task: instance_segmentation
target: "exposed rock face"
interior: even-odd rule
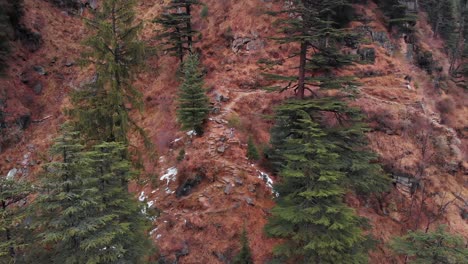
[[[250,34],[247,36],[234,36],[234,39],[231,44],[231,48],[234,53],[238,53],[242,51],[247,52],[255,52],[260,50],[264,48],[264,42],[257,34],[253,33],[254,34]]]
[[[375,49],[373,48],[361,48],[357,50],[357,52],[360,56],[361,61],[371,63],[371,64],[375,63],[375,58],[376,54],[375,53]]]

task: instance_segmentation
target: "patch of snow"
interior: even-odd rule
[[[159,159],[160,164],[161,163],[165,161],[165,157],[164,156],[160,156]]]
[[[173,167],[172,167],[168,169],[167,169],[166,173],[162,176],[160,178],[161,181],[166,180],[167,186],[170,182],[171,181],[175,181],[177,173],[178,173],[177,168]]]
[[[170,182],[176,180],[177,172],[178,174],[177,168],[173,167],[172,167],[168,169],[167,169],[165,174],[162,176],[160,178],[161,181],[166,180],[166,186],[165,191],[167,194],[171,194],[175,192],[176,191],[172,191],[169,187]]]
[[[187,132],[187,135],[191,137],[194,136],[198,135],[197,134],[195,130],[191,130]]]
[[[147,207],[150,208],[151,208],[154,203],[154,201],[150,201],[148,202],[147,203]]]
[[[144,191],[143,190],[140,194],[139,198],[137,199],[141,202],[143,202],[146,198],[147,200],[147,196],[146,196]]]
[[[14,177],[18,171],[16,168],[12,168],[14,169],[11,169],[8,173],[6,177],[7,180],[13,180]]]
[[[155,228],[149,232],[149,234],[150,236],[155,233],[158,229],[158,227]]]
[[[181,140],[182,140],[182,137],[178,138],[177,138],[170,143],[176,143]]]
[[[274,192],[273,186],[274,182],[273,181],[268,174],[259,170],[256,171],[259,173],[258,178],[262,179],[266,184],[269,189],[270,187],[270,189],[275,196],[278,197],[279,195],[279,193],[275,191]]]
[[[157,190],[154,190],[150,193],[154,194],[156,191]]]
[[[156,239],[162,238],[160,237],[163,235],[159,234],[156,236]]]

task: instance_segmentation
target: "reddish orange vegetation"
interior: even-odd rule
[[[134,114],[140,125],[146,129],[160,156],[159,161],[145,160],[146,171],[157,176],[158,186],[153,186],[148,178],[142,187],[134,183],[131,189],[137,195],[153,203],[162,213],[154,222],[151,235],[165,257],[175,258],[175,253],[189,249],[188,255],[179,257],[180,263],[221,263],[222,257],[229,258],[236,254],[240,246],[239,236],[245,224],[256,264],[262,263],[270,257],[272,248],[278,241],[265,237],[263,229],[269,209],[273,207],[271,191],[259,176],[261,168],[245,159],[247,138],[252,134],[258,145],[267,144],[272,121],[263,117],[273,114],[273,108],[291,93],[267,93],[256,88],[267,84],[260,74],[262,70],[257,62],[260,58],[281,59],[297,48],[292,45],[278,45],[267,39],[275,33],[271,17],[264,14],[265,10],[280,8],[278,2],[268,3],[257,0],[233,1],[205,0],[210,12],[206,19],[195,18],[194,27],[202,33],[201,40],[195,46],[201,53],[202,61],[207,73],[205,81],[213,104],[218,93],[230,98],[225,102],[215,103],[221,112],[211,115],[203,136],[192,138],[179,130],[175,117],[175,104],[178,82],[175,75],[178,66],[177,59],[162,55],[149,58],[147,70],[138,76],[137,85],[143,91],[146,109],[143,115]],[[375,65],[356,65],[344,72],[357,74],[373,71],[380,75],[361,79],[358,99],[351,104],[362,108],[372,122],[370,127],[387,126],[387,130],[374,129],[369,133],[370,145],[380,156],[384,164],[391,164],[400,171],[415,174],[422,160],[426,164],[425,191],[434,195],[426,199],[423,213],[419,213],[421,194],[415,195],[413,206],[410,194],[399,185],[379,201],[375,198],[366,200],[350,195],[346,199],[361,215],[370,219],[375,237],[383,243],[413,227],[425,228],[433,213],[442,205],[453,200],[446,212],[432,224],[445,223],[452,232],[468,237],[466,221],[461,218],[460,211],[465,205],[462,199],[468,195],[464,179],[467,165],[450,175],[442,166],[451,161],[467,160],[466,128],[468,120],[466,92],[451,86],[444,91],[435,89],[429,75],[406,60],[401,50],[405,50],[404,42],[396,42],[400,46],[393,55],[377,44],[365,45],[376,49],[377,59]],[[39,120],[51,114],[52,118],[33,124],[25,131],[20,142],[7,149],[1,154],[0,173],[5,174],[13,167],[28,166],[32,172],[29,177],[34,178],[41,165],[21,165],[25,154],[31,153],[30,161],[48,160],[47,149],[57,132],[59,125],[65,121],[63,110],[68,104],[67,93],[92,77],[91,71],[75,65],[66,68],[65,63],[78,59],[81,48],[80,42],[87,33],[80,18],[67,15],[44,1],[26,0],[26,25],[39,31],[44,39],[43,47],[33,54],[18,48],[10,62],[9,79],[3,83],[8,89],[8,112],[14,117],[30,110],[33,120]],[[142,38],[151,43],[156,27],[150,21],[162,11],[163,1],[141,1],[136,14],[145,22]],[[421,16],[417,26],[418,34],[424,48],[432,51],[436,60],[447,70],[447,59],[442,50],[443,42],[433,39],[425,17]],[[427,132],[448,142],[449,147],[459,147],[460,153],[434,158],[441,150],[431,146],[429,151],[435,154],[429,158],[421,153],[421,143],[416,135],[421,132]],[[35,95],[30,88],[20,82],[18,75],[35,65],[42,65],[49,72],[46,76],[31,74],[45,85],[41,95]],[[358,6],[358,11],[375,20],[369,24],[376,31],[386,31],[375,3],[369,6]],[[201,182],[186,196],[177,198],[174,192],[187,178],[203,175]],[[371,263],[393,263],[398,262],[383,245],[371,254]],[[248,36],[253,42],[248,51],[245,46],[236,53],[231,49],[231,39]],[[177,167],[178,171],[175,181],[158,180],[172,167]],[[276,71],[294,73],[295,61],[288,60]],[[178,153],[184,147],[186,154],[185,160],[177,162]],[[404,79],[406,75],[412,75],[411,90],[407,88]],[[457,107],[446,107],[440,100],[446,100]],[[141,145],[136,136],[130,135],[134,144]],[[361,23],[352,23],[354,28]]]

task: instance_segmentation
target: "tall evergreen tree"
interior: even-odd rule
[[[206,119],[209,112],[209,100],[204,89],[203,76],[200,70],[199,60],[197,54],[191,54],[186,59],[183,65],[184,76],[183,81],[179,89],[178,112],[177,112],[179,121],[182,125],[183,129],[193,129],[199,134],[203,134],[203,124]]]
[[[0,201],[1,205],[0,218],[0,263],[16,263],[20,258],[21,252],[26,245],[25,237],[26,235],[27,229],[24,223],[26,216],[26,208],[18,204],[19,202],[25,199],[30,193],[32,189],[29,183],[15,179],[4,177],[0,177]]]
[[[192,52],[192,46],[194,42],[194,37],[198,32],[192,28],[192,6],[202,4],[197,0],[172,0],[166,8],[164,13],[163,13],[152,22],[160,25],[163,28],[157,32],[156,39],[163,40],[162,44],[165,46],[164,51],[168,51],[170,55],[178,57],[181,63],[183,62],[185,54],[188,52]]]
[[[97,193],[94,197],[100,203],[92,214],[91,222],[97,224],[99,228],[95,230],[93,236],[83,240],[82,247],[90,254],[94,254],[92,261],[98,263],[145,263],[145,258],[151,251],[151,242],[147,237],[146,232],[149,227],[149,221],[141,211],[141,207],[136,200],[128,191],[128,183],[135,172],[131,170],[131,164],[126,157],[126,146],[120,143],[112,142],[105,142],[93,147],[93,150],[84,154],[92,161],[93,177],[96,181]]]
[[[391,31],[395,26],[402,33],[412,33],[417,20],[417,14],[411,14],[408,10],[407,6],[400,0],[379,0],[378,3],[384,13],[388,19],[388,25]]]
[[[93,180],[89,160],[83,156],[83,147],[79,142],[79,133],[71,132],[69,128],[64,128],[62,136],[58,137],[50,152],[58,160],[45,165],[46,172],[41,184],[43,191],[35,201],[33,206],[37,215],[35,221],[38,232],[37,236],[39,243],[51,249],[43,257],[55,263],[87,263],[87,252],[80,246],[83,239],[92,235],[96,228],[92,223],[88,223],[89,214],[97,202],[94,197],[98,190],[88,183]]]
[[[345,191],[342,183],[345,179],[345,173],[340,170],[340,157],[337,153],[336,146],[327,140],[326,134],[307,112],[300,109],[301,101],[291,101],[279,107],[277,114],[278,121],[276,127],[280,127],[287,123],[290,133],[284,140],[282,154],[283,162],[279,173],[282,178],[281,182],[274,187],[278,193],[277,204],[272,210],[272,214],[266,227],[267,233],[272,236],[284,239],[286,241],[275,249],[275,253],[280,259],[294,261],[294,263],[367,263],[367,239],[361,232],[360,225],[363,220],[356,216],[352,209],[346,206],[343,200]]]
[[[410,263],[419,264],[452,264],[465,263],[468,255],[468,250],[466,247],[463,237],[451,234],[445,231],[445,226],[439,226],[435,231],[426,233],[421,231],[409,232],[406,236],[394,238],[390,244],[390,246],[395,253],[405,255],[410,257]]]
[[[135,0],[103,0],[101,9],[96,11],[92,20],[87,20],[85,24],[95,33],[85,41],[86,50],[82,55],[82,65],[95,65],[97,81],[82,91],[75,92],[72,97],[75,108],[71,110],[72,115],[76,117],[76,127],[89,141],[112,141],[127,142],[127,133],[131,127],[140,132],[147,141],[143,130],[129,117],[129,106],[142,110],[143,105],[141,92],[132,85],[135,74],[143,63],[145,54],[144,43],[137,38],[142,27],[142,23],[135,23],[135,14],[134,10]]]
[[[285,87],[279,86],[270,87],[269,89],[283,91],[293,88],[298,98],[304,98],[307,90],[314,94],[316,89],[333,89],[344,88],[350,85],[355,85],[352,78],[348,76],[336,76],[334,72],[345,66],[352,64],[353,60],[352,56],[341,53],[339,49],[342,45],[344,38],[349,35],[341,26],[349,21],[349,17],[343,14],[348,14],[352,8],[348,0],[334,0],[330,1],[310,0],[296,0],[292,1],[285,1],[289,4],[287,8],[278,12],[270,12],[278,18],[274,24],[280,28],[280,36],[272,38],[281,43],[297,43],[300,47],[299,53],[292,53],[289,57],[294,57],[299,56],[298,74],[294,76],[286,76],[274,74],[265,74],[265,76],[271,80],[283,83],[288,83]]]
[[[254,264],[253,260],[252,255],[249,244],[246,228],[244,227],[241,237],[241,249],[237,256],[233,259],[233,264]]]
[[[8,18],[0,2],[0,76],[4,71],[6,67],[6,62],[10,49],[8,35],[7,36],[8,28]]]
[[[39,254],[43,262],[64,263],[143,263],[143,259],[149,252],[150,243],[145,237],[146,220],[139,210],[138,204],[127,191],[127,182],[131,174],[130,163],[124,158],[125,154],[125,146],[118,143],[104,143],[95,147],[93,151],[84,151],[83,146],[79,144],[78,133],[65,130],[63,135],[59,137],[50,152],[59,159],[46,165],[47,172],[42,183],[43,192],[36,200],[34,206],[37,215],[35,219],[39,242],[47,249],[46,254]]]
[[[291,103],[287,103],[281,108],[289,108],[289,111],[297,111],[306,113],[316,121],[320,126],[324,134],[323,139],[335,146],[335,151],[340,157],[339,170],[345,174],[342,183],[345,187],[350,188],[359,194],[380,193],[388,190],[390,184],[390,180],[377,162],[377,155],[368,149],[368,142],[365,136],[367,129],[363,122],[362,117],[358,109],[348,107],[345,102],[341,102],[336,98],[327,98],[298,101]],[[285,162],[283,152],[288,149],[287,139],[298,129],[295,115],[291,114],[277,117],[277,125],[272,128],[271,135],[271,142],[272,148],[269,154],[269,158],[271,161],[274,169],[278,172],[280,171]],[[328,116],[334,116],[335,125],[325,125],[324,113],[328,113]]]

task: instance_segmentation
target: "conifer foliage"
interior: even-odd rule
[[[184,75],[182,83],[179,89],[178,112],[177,112],[179,121],[182,125],[183,129],[194,130],[199,134],[203,134],[203,124],[209,112],[209,101],[204,88],[203,76],[200,69],[199,57],[195,54],[190,54],[184,62],[183,67]]]
[[[246,228],[244,227],[241,237],[241,249],[237,256],[233,259],[233,264],[254,264],[253,260],[252,255],[249,244],[248,239]]]
[[[343,201],[345,190],[343,183],[346,179],[346,174],[341,169],[340,156],[335,145],[327,139],[327,134],[308,112],[303,110],[301,104],[305,101],[290,101],[278,108],[276,130],[286,130],[290,133],[282,142],[280,175],[283,179],[274,187],[278,193],[277,204],[272,210],[272,214],[266,227],[267,234],[286,240],[274,250],[279,259],[294,261],[294,263],[366,263],[367,239],[362,233],[360,226],[363,220],[356,216],[353,210],[346,205]]]
[[[271,142],[272,148],[269,154],[274,169],[279,173],[284,165],[284,153],[288,148],[287,140],[298,129],[297,124],[294,120],[298,117],[290,113],[294,111],[305,113],[315,120],[324,134],[322,138],[334,146],[334,152],[340,156],[339,161],[337,164],[339,170],[344,173],[342,184],[359,194],[381,193],[388,190],[390,184],[390,180],[377,162],[377,155],[369,150],[367,140],[365,136],[367,129],[364,123],[361,115],[358,109],[348,107],[346,103],[340,101],[336,98],[327,98],[304,100],[284,104],[280,109],[288,109],[289,115],[276,116],[277,125],[272,128],[271,135]],[[335,116],[334,125],[325,125],[324,112]]]
[[[390,245],[394,252],[400,254],[410,257],[410,263],[419,264],[440,264],[438,263],[450,264],[465,263],[468,255],[468,250],[465,245],[463,237],[451,234],[446,231],[444,226],[439,226],[435,231],[426,233],[421,231],[410,232],[406,235],[402,237],[398,237],[393,239]]]
[[[198,32],[192,28],[192,6],[202,4],[197,0],[172,0],[166,8],[164,13],[163,13],[152,22],[160,25],[163,28],[157,32],[156,39],[161,40],[165,51],[169,52],[170,55],[178,57],[182,63],[187,52],[192,52],[192,46],[194,42],[194,37]]]
[[[132,173],[129,161],[124,158],[126,147],[119,143],[104,143],[97,145],[90,151],[85,151],[80,143],[78,133],[65,128],[50,151],[58,160],[46,165],[47,172],[41,186],[43,190],[34,205],[36,216],[36,227],[38,240],[47,250],[46,258],[53,263],[143,263],[142,258],[147,255],[150,243],[145,237],[144,231],[147,226],[146,218],[141,214],[137,203],[127,191],[127,183]]]
[[[257,147],[256,147],[252,137],[250,136],[248,140],[248,143],[247,156],[250,160],[254,160],[255,161],[260,159],[260,155],[259,155]]]
[[[102,4],[102,8],[94,13],[94,18],[85,23],[95,33],[85,41],[86,50],[82,55],[82,61],[84,65],[93,64],[96,69],[96,81],[82,91],[77,92],[72,96],[75,107],[71,112],[77,119],[76,127],[90,140],[101,141],[114,141],[127,142],[127,134],[131,126],[143,134],[144,133],[129,116],[129,106],[141,110],[143,106],[141,92],[132,85],[135,74],[143,63],[145,52],[144,43],[137,38],[142,27],[142,23],[136,23],[134,10],[135,0],[104,0]]]
[[[19,202],[25,199],[30,193],[32,189],[29,183],[20,180],[1,176],[0,179],[0,257],[0,263],[14,263],[20,259],[20,255],[27,243],[25,240],[27,229],[24,223],[26,216],[26,208],[18,204]]]
[[[284,91],[290,89],[294,90],[298,98],[304,98],[307,90],[313,94],[315,89],[330,89],[345,88],[354,84],[353,79],[349,77],[337,77],[333,72],[353,63],[352,56],[341,53],[339,48],[342,44],[345,37],[349,35],[342,27],[348,20],[347,16],[342,15],[344,10],[352,10],[348,0],[334,0],[330,1],[312,0],[295,0],[293,1],[287,1],[288,7],[281,11],[277,12],[272,12],[271,14],[278,17],[275,23],[280,29],[280,35],[274,38],[278,43],[297,43],[300,48],[299,52],[290,54],[289,58],[295,57],[299,56],[298,74],[294,76],[286,76],[268,73],[264,75],[271,80],[288,84],[284,86],[279,86],[269,87],[269,89]]]

